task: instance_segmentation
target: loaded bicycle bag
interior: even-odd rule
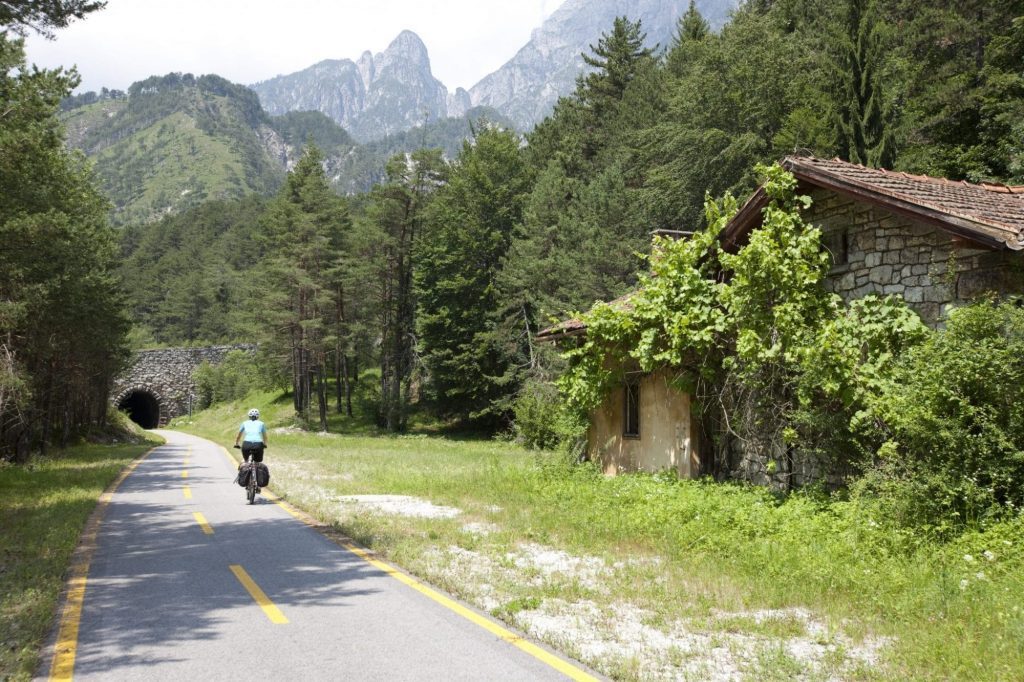
[[[257,485],[262,488],[268,486],[270,478],[269,468],[264,463],[258,463],[256,471]]]

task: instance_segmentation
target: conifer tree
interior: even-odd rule
[[[843,33],[837,38],[836,73],[838,80],[835,97],[835,126],[838,154],[843,159],[873,167],[891,168],[896,158],[895,137],[891,109],[886,102],[880,74],[883,46],[876,0],[847,0]]]
[[[381,396],[380,420],[385,429],[393,432],[404,431],[407,421],[407,408],[411,401],[411,380],[417,361],[415,313],[416,305],[413,283],[416,266],[416,246],[426,226],[426,212],[434,194],[444,181],[446,169],[440,150],[435,149],[394,156],[386,167],[387,181],[374,188],[370,196],[369,218],[376,231],[376,246],[372,257],[377,267],[378,295],[378,317],[377,326],[380,336]]]
[[[341,199],[331,191],[323,169],[323,157],[318,148],[309,141],[300,160],[270,207],[264,220],[268,237],[267,272],[272,288],[267,301],[255,302],[252,323],[260,324],[259,309],[268,309],[272,345],[291,372],[294,408],[299,416],[312,422],[312,406],[315,398],[320,430],[327,430],[327,358],[333,345],[328,322],[335,309],[334,293],[327,275],[339,257],[339,244],[348,225],[348,216]]]
[[[471,142],[467,141],[451,169],[447,184],[438,191],[429,213],[431,228],[419,251],[419,267],[416,274],[419,309],[418,325],[429,381],[443,412],[465,419],[486,416],[503,397],[515,391],[514,378],[509,372],[511,359],[499,331],[504,304],[495,284],[517,223],[521,220],[522,206],[530,181],[522,158],[518,136],[513,132],[485,126]]]
[[[65,150],[57,105],[79,82],[75,73],[31,69],[25,62],[23,40],[11,40],[0,31],[0,171],[0,379],[0,459],[24,460],[33,448],[45,448],[52,443],[65,444],[81,429],[104,424],[112,381],[126,357],[127,322],[122,299],[113,274],[117,246],[107,218],[108,207],[82,158]]]

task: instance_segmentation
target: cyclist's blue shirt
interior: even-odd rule
[[[243,442],[264,442],[263,435],[266,431],[265,423],[260,420],[252,420],[251,419],[242,423],[239,432],[244,433]]]

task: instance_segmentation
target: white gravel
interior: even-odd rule
[[[436,505],[426,500],[412,496],[400,495],[350,495],[337,497],[337,501],[342,504],[363,506],[382,513],[421,518],[452,518],[460,514],[462,510],[452,507]]]
[[[856,667],[876,665],[882,651],[891,641],[885,638],[868,638],[859,642],[824,622],[808,609],[798,608],[733,611],[712,610],[710,617],[658,623],[654,613],[619,600],[603,608],[586,598],[571,602],[556,598],[540,599],[539,606],[516,611],[511,618],[519,628],[580,658],[599,669],[614,670],[624,664],[636,669],[639,677],[646,680],[703,680],[727,682],[756,678],[761,657],[784,655],[804,671],[793,679],[845,679]],[[606,596],[616,571],[629,568],[631,561],[608,565],[599,557],[579,557],[536,543],[524,543],[496,560],[483,553],[454,546],[428,553],[427,571],[445,583],[457,584],[470,601],[491,612],[513,602],[512,586],[537,588],[571,579]],[[787,636],[768,634],[772,621],[796,621],[798,634]],[[743,621],[756,624],[744,632]]]

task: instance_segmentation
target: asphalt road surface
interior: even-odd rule
[[[231,483],[236,469],[217,444],[179,432],[161,431],[168,443],[152,451],[117,488],[109,503],[95,541],[76,638],[72,639],[73,676],[83,680],[222,680],[252,678],[292,680],[521,680],[594,679],[578,665],[513,635],[490,619],[451,601],[379,562],[372,562],[331,541],[266,496],[248,506],[243,489]],[[265,457],[273,472],[273,451]]]

